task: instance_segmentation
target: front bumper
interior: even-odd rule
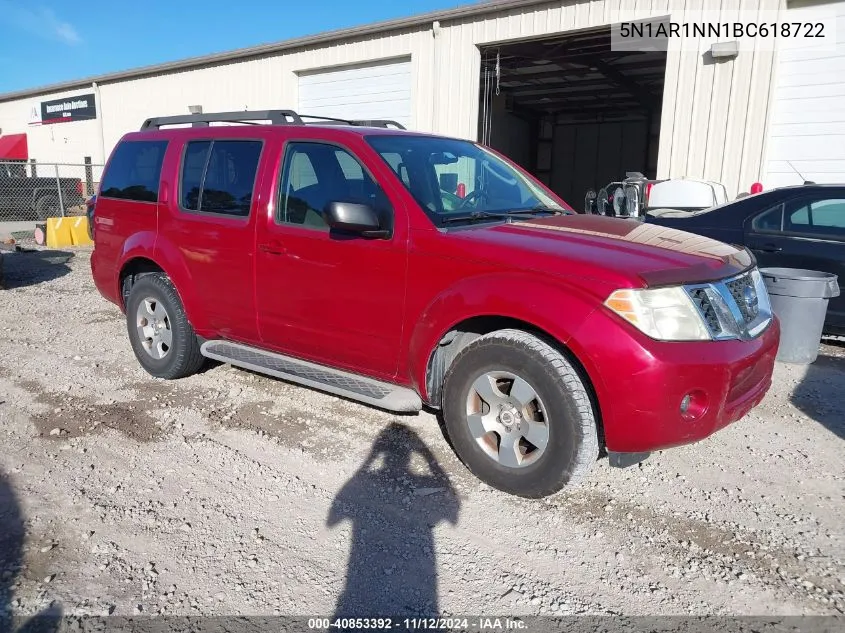
[[[780,332],[777,318],[756,339],[745,341],[660,342],[650,339],[608,311],[600,308],[593,313],[573,338],[572,349],[583,361],[595,388],[603,425],[606,449],[613,452],[647,452],[695,442],[742,418],[763,399],[771,385]],[[695,402],[704,403],[694,416],[682,416],[681,405],[684,395],[695,393]]]

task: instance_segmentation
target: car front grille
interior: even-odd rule
[[[725,283],[739,309],[743,316],[745,323],[751,323],[757,316],[759,312],[759,301],[752,277],[749,273]]]
[[[719,319],[716,311],[705,289],[701,288],[696,288],[691,290],[689,294],[695,305],[703,317],[708,328],[711,332],[719,330]]]
[[[760,335],[772,321],[772,312],[767,289],[757,268],[735,277],[711,283],[690,285],[685,288],[690,299],[698,311],[713,338],[718,340],[733,339],[750,339]]]

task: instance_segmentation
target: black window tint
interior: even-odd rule
[[[755,217],[752,223],[752,230],[770,232],[778,232],[782,230],[783,204],[778,206],[763,213]]]
[[[188,143],[184,155],[181,176],[181,206],[186,209],[193,210],[199,210],[199,201],[202,178],[211,144],[211,141],[196,141]]]
[[[385,222],[389,222],[391,213],[388,200],[382,189],[364,169],[356,157],[348,152],[335,146],[320,143],[302,142],[288,144],[285,155],[280,202],[277,213],[279,221],[324,230],[328,228],[323,218],[323,210],[328,203],[339,201],[367,204],[374,208]]]
[[[158,198],[159,183],[162,164],[168,141],[131,141],[122,143],[118,146],[110,160],[101,184],[100,195],[104,197],[146,202],[156,202]]]
[[[795,232],[821,234],[840,234],[845,233],[845,199],[826,199],[799,203],[788,210],[788,230]]]
[[[836,229],[836,233],[842,234],[845,229],[845,198],[823,200],[812,203],[811,208],[814,225]]]
[[[200,194],[200,211],[245,217],[249,215],[258,164],[262,146],[261,141],[214,141],[208,158]]]

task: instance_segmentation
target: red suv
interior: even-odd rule
[[[397,412],[415,412],[426,406],[440,411],[455,452],[475,475],[496,488],[529,498],[548,495],[586,475],[602,450],[619,466],[641,458],[639,454],[700,440],[744,416],[769,390],[780,330],[752,254],[720,242],[636,221],[578,214],[525,171],[492,150],[469,141],[410,132],[382,121],[307,121],[289,110],[176,116],[147,120],[141,131],[124,135],[109,159],[95,204],[92,273],[99,292],[126,312],[129,338],[138,362],[153,376],[174,380],[197,371],[207,357]]]

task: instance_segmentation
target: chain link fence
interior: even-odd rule
[[[41,222],[48,218],[81,215],[85,213],[85,201],[96,193],[103,170],[103,165],[89,163],[65,164],[16,161],[0,161],[0,222]]]

